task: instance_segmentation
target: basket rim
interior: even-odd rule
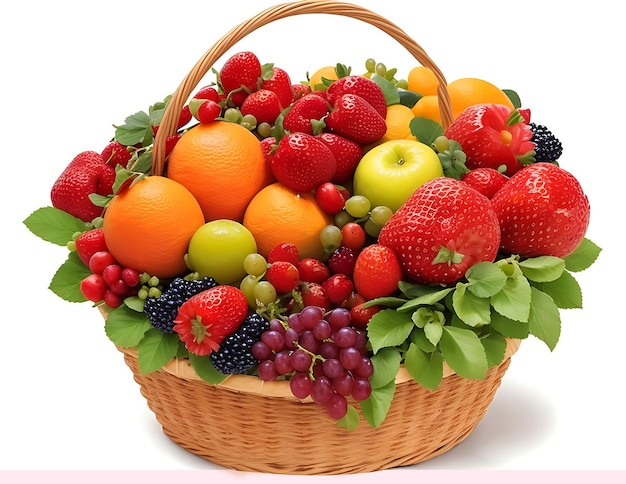
[[[260,396],[291,399],[303,402],[313,401],[309,398],[305,399],[298,399],[292,394],[287,380],[281,380],[265,381],[254,375],[231,374],[223,381],[213,385],[238,393],[254,394]],[[163,371],[180,379],[210,384],[198,376],[188,359],[174,358],[157,371]],[[504,357],[500,365],[515,354],[521,345],[521,339],[507,338],[507,345]],[[396,385],[409,382],[414,380],[405,366],[401,365],[395,381]],[[137,349],[133,347],[125,348],[118,346],[118,350],[127,355],[134,358],[138,357]],[[452,376],[456,374],[444,361],[443,378]]]

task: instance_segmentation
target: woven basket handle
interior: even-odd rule
[[[448,127],[452,120],[452,114],[449,95],[446,87],[447,83],[440,69],[422,48],[401,29],[393,23],[378,14],[357,5],[342,2],[321,0],[302,0],[294,2],[281,4],[268,8],[232,29],[212,46],[195,65],[183,80],[173,95],[164,114],[154,142],[152,174],[157,175],[163,174],[165,162],[165,143],[168,136],[176,133],[179,113],[194,89],[220,57],[238,42],[257,29],[276,20],[303,14],[329,14],[350,17],[367,23],[378,28],[396,40],[422,65],[431,69],[439,82],[438,99],[443,127]]]

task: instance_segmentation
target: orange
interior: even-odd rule
[[[323,228],[333,222],[332,218],[320,209],[312,192],[298,193],[277,182],[262,189],[252,200],[247,209],[242,223],[253,235],[257,243],[258,252],[266,257],[272,248],[281,243],[293,243],[298,249],[300,258],[312,257],[321,259],[324,255],[324,249],[320,240],[320,234]]]
[[[411,108],[414,116],[426,118],[441,123],[441,120],[437,95],[426,95],[419,99],[415,105]]]
[[[472,105],[485,103],[490,104],[503,104],[511,109],[515,108],[506,94],[500,88],[489,82],[481,79],[473,78],[462,78],[449,83],[447,87],[450,95],[453,114],[455,119],[468,107]]]
[[[386,122],[387,126],[387,130],[380,142],[397,139],[415,139],[410,130],[409,126],[411,121],[415,116],[412,109],[402,104],[394,104],[387,107]]]
[[[188,244],[195,231],[204,224],[204,217],[200,206],[189,190],[174,180],[161,176],[150,176],[136,182],[113,198],[105,210],[103,229],[107,248],[120,265],[161,278],[168,278],[186,272],[186,266],[184,258],[188,248]]]
[[[167,176],[185,186],[197,199],[202,209],[206,221],[225,219],[241,221],[247,205],[254,195],[267,184],[269,167],[266,163],[259,140],[250,131],[238,124],[225,121],[215,121],[210,123],[202,123],[184,133],[170,154],[167,165]]]
[[[410,71],[407,79],[408,85],[408,90],[421,94],[422,96],[437,95],[437,90],[439,83],[432,70],[424,66],[416,66]]]
[[[332,80],[337,80],[337,74],[335,70],[335,66],[324,66],[317,70],[310,78],[310,86],[312,90],[325,90],[325,87],[320,89],[320,88],[323,83],[322,78],[326,78]]]

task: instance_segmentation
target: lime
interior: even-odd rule
[[[202,276],[208,276],[214,278],[219,284],[239,284],[246,274],[244,266],[244,261],[248,255],[258,252],[256,242],[250,231],[241,224],[235,221],[226,219],[219,219],[203,224],[193,235],[189,243],[187,258],[187,263],[191,271],[197,272]]]

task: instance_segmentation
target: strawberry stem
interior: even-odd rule
[[[444,246],[442,246],[434,259],[433,258],[432,264],[445,263],[449,265],[461,263],[464,257],[464,254],[459,253]]]

